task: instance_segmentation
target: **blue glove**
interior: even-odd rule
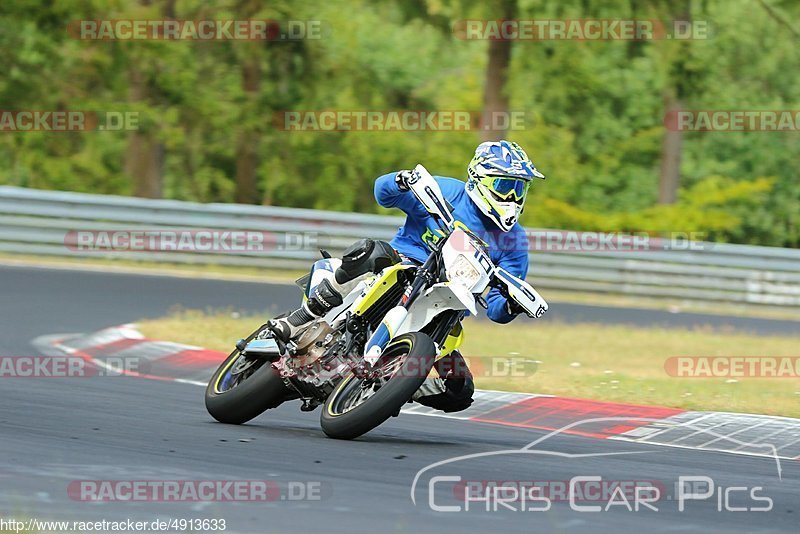
[[[399,191],[406,192],[410,190],[410,185],[413,174],[411,170],[402,170],[397,173],[395,177],[395,183]]]

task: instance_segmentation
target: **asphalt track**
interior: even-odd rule
[[[109,326],[144,318],[158,317],[175,308],[203,309],[210,308],[229,308],[245,313],[275,314],[293,309],[298,305],[301,294],[300,289],[291,284],[262,283],[54,269],[4,266],[0,264],[0,281],[4,303],[14,303],[13,307],[3,307],[1,319],[10,312],[16,327],[24,329],[22,333],[30,338],[50,332],[77,332]],[[591,323],[678,328],[710,327],[722,331],[746,332],[762,335],[797,335],[800,330],[800,316],[797,321],[691,313],[672,313],[668,311],[579,304],[555,303],[541,320],[568,323]],[[38,319],[44,311],[56,305],[59,310],[69,309],[72,313],[47,315],[50,324],[44,324]]]
[[[295,405],[283,406],[240,428],[213,423],[203,407],[202,389],[192,385],[124,377],[4,379],[0,383],[0,510],[3,516],[89,520],[192,518],[225,518],[228,532],[450,532],[629,532],[796,532],[800,510],[800,468],[797,461],[782,461],[782,480],[771,459],[652,446],[558,434],[537,447],[541,454],[488,456],[464,460],[425,473],[421,478],[415,506],[410,499],[411,484],[420,468],[452,457],[519,448],[542,436],[544,432],[404,414],[352,443],[326,439],[318,427],[318,413],[301,414]],[[162,313],[172,307],[230,307],[247,311],[265,310],[265,302],[283,302],[297,294],[292,287],[27,268],[0,268],[0,355],[35,355],[30,340],[44,334],[85,332]],[[566,481],[575,476],[600,475],[607,481],[652,481],[673,498],[656,501],[657,510],[628,511],[623,505],[595,513],[573,511],[567,502],[554,502],[550,510],[521,512],[475,502],[468,512],[434,512],[429,505],[429,483],[432,475],[460,476],[468,481],[501,480]],[[66,489],[73,480],[274,480],[281,488],[292,482],[320,483],[320,499],[264,502],[127,502],[93,503],[70,499]],[[711,499],[687,502],[682,512],[671,488],[680,476],[710,476],[718,490]],[[755,495],[772,498],[771,511],[725,511],[724,488],[760,486]],[[459,505],[447,483],[438,483],[432,497],[437,504]],[[765,504],[735,490],[728,505],[749,508]],[[757,332],[759,321],[746,324]]]

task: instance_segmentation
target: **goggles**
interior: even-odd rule
[[[506,201],[511,200],[519,203],[524,200],[530,183],[529,181],[514,178],[502,177],[490,177],[481,178],[480,182],[486,187],[500,200]]]

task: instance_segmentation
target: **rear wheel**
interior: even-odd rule
[[[215,372],[207,386],[205,393],[205,405],[210,415],[219,422],[231,424],[241,424],[254,418],[268,409],[277,407],[282,403],[297,397],[296,393],[289,389],[268,360],[261,358],[249,358],[242,355],[236,348]],[[264,328],[262,327],[248,337],[246,342],[252,339]]]
[[[324,432],[330,437],[340,439],[353,439],[377,427],[393,415],[397,414],[400,409],[412,396],[424,381],[433,366],[436,354],[436,348],[430,337],[421,333],[415,332],[402,335],[391,341],[382,354],[376,366],[378,372],[368,377],[362,377],[352,374],[341,381],[328,398],[321,415],[321,425]]]

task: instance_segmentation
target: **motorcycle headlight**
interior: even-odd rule
[[[480,279],[480,273],[463,254],[459,254],[448,268],[447,271],[448,279],[452,282],[457,283],[471,290],[477,283]]]

